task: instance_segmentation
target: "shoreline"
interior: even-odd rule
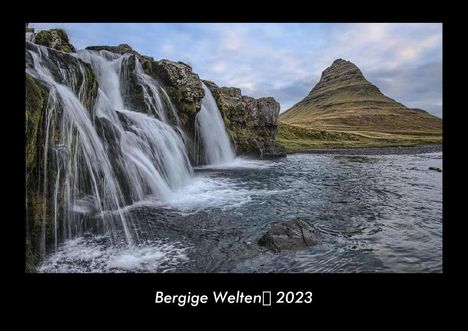
[[[427,153],[442,152],[442,144],[431,144],[429,145],[403,146],[373,147],[365,147],[343,148],[315,149],[304,150],[293,152],[288,152],[287,155],[300,154],[336,154],[359,155],[390,155],[413,154],[420,154]]]

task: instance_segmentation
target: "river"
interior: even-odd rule
[[[442,272],[442,173],[429,170],[429,166],[442,168],[442,152],[433,153],[380,155],[310,154],[297,154],[276,160],[251,160],[238,158],[226,166],[195,168],[195,175],[190,184],[177,191],[165,201],[158,201],[149,196],[144,200],[124,208],[124,212],[131,217],[139,235],[138,242],[131,246],[102,234],[89,233],[66,241],[59,246],[58,251],[47,256],[37,271],[44,272],[304,272],[331,273],[378,272]],[[299,216],[306,218],[320,230],[323,242],[301,251],[272,252],[258,246],[255,241],[274,223]]]

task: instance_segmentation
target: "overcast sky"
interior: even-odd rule
[[[211,80],[220,86],[233,86],[241,88],[243,94],[255,97],[272,96],[281,103],[281,112],[286,110],[307,95],[320,78],[321,72],[337,58],[343,58],[356,64],[370,82],[378,86],[384,94],[411,107],[424,109],[442,118],[442,23],[420,24],[406,23],[373,24],[302,23],[286,24],[282,23],[224,24],[199,23],[195,24],[163,23],[154,24],[130,23],[121,24],[57,23],[31,23],[37,30],[54,27],[64,28],[68,33],[72,44],[79,49],[94,45],[114,45],[125,43],[144,55],[189,63],[200,78]]]

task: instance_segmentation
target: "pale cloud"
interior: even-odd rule
[[[224,25],[219,29],[220,43],[221,48],[230,51],[236,51],[245,45],[245,36],[247,31],[244,27],[236,25],[234,26],[228,25]]]
[[[223,62],[216,62],[211,68],[212,71],[217,73],[221,73],[225,71],[226,69],[226,64]]]

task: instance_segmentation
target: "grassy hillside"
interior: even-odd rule
[[[374,105],[371,110],[363,107],[354,107],[348,104],[341,109],[334,109],[326,110],[320,109],[312,104],[299,104],[288,111],[280,115],[280,121],[287,124],[320,130],[359,131],[374,131],[394,133],[395,132],[407,132],[411,134],[414,132],[442,133],[442,120],[421,110],[404,108],[397,109],[379,108]]]

